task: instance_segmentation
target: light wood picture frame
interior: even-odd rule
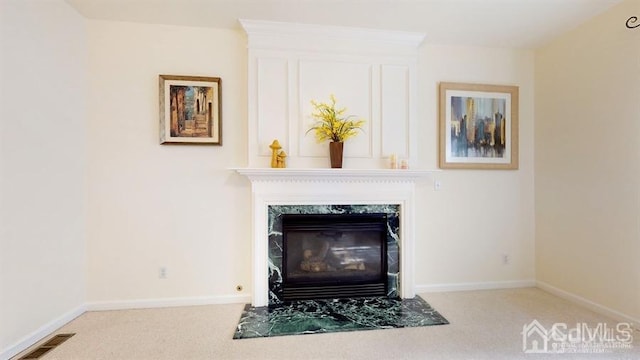
[[[159,75],[160,133],[160,144],[197,144],[222,145],[221,92],[221,78],[215,77],[165,75]]]
[[[471,84],[463,83],[441,82],[439,86],[439,167],[445,169],[518,169],[518,112],[519,90],[518,86]]]

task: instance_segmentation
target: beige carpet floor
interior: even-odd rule
[[[640,359],[640,331],[633,331],[633,344],[631,349],[604,354],[524,354],[522,332],[524,325],[535,319],[548,328],[554,323],[567,323],[569,330],[577,323],[587,323],[594,326],[602,322],[615,329],[617,322],[536,288],[515,289],[421,294],[425,299],[452,324],[447,325],[423,327],[234,340],[232,338],[244,304],[216,305],[135,310],[88,312],[61,328],[55,333],[76,332],[75,336],[41,358],[45,360],[62,359],[151,359],[155,360],[198,359],[432,359]]]

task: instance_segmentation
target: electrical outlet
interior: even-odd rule
[[[434,189],[435,191],[439,191],[441,189],[442,185],[441,181],[439,180],[435,180],[434,183]]]
[[[507,265],[510,264],[510,256],[507,254],[503,254],[502,257],[502,263],[503,265]]]
[[[165,267],[161,267],[159,268],[158,277],[161,279],[166,279],[167,277],[167,268]]]

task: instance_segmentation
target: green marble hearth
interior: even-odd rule
[[[246,305],[236,329],[234,339],[244,339],[249,338],[351,331],[426,326],[448,324],[448,321],[419,296],[412,299],[394,299],[383,297],[294,301],[267,307],[254,307]]]

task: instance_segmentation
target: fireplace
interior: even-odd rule
[[[282,217],[287,214],[368,214],[382,213],[387,215],[386,233],[387,271],[386,277],[387,283],[386,296],[393,298],[411,298],[415,297],[413,256],[414,242],[414,190],[416,182],[429,178],[433,172],[425,170],[325,169],[297,169],[243,168],[234,170],[251,180],[252,198],[251,224],[252,228],[252,305],[257,306],[279,305],[283,300],[282,282],[283,278],[283,250]]]
[[[387,292],[387,238],[386,229],[388,216],[384,213],[369,213],[365,214],[288,214],[282,216],[283,249],[282,284],[283,300],[317,299],[322,298],[344,298],[370,296],[385,296]]]
[[[327,204],[323,205],[268,205],[268,276],[269,305],[276,305],[289,300],[298,299],[371,296],[399,297],[400,261],[399,247],[400,231],[400,207],[396,204],[352,204],[348,205]],[[351,260],[338,261],[347,257]]]

